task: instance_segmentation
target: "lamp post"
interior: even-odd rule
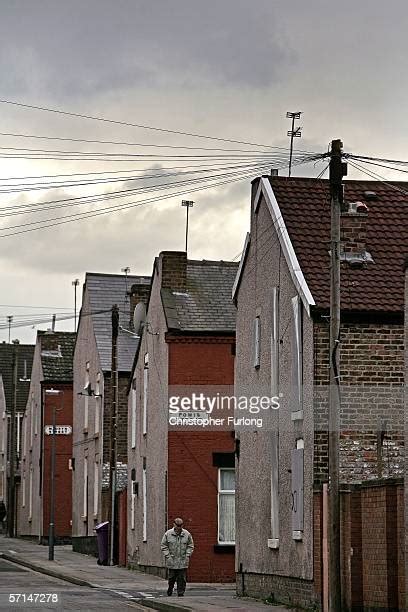
[[[51,452],[50,481],[50,499],[49,522],[48,542],[49,552],[48,560],[54,560],[55,523],[55,468],[56,450],[55,441],[56,419],[56,412],[62,410],[63,406],[63,390],[50,389],[46,389],[45,392],[46,395],[54,396],[61,395],[61,405],[58,410],[55,405],[52,408],[52,429]]]

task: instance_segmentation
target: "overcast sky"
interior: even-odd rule
[[[407,108],[408,7],[405,0],[345,0],[339,4],[325,0],[79,0],[3,0],[0,27],[0,98],[122,121],[269,145],[288,147],[286,111],[302,111],[303,136],[294,143],[303,150],[325,152],[332,138],[342,138],[345,151],[407,160]],[[184,248],[184,212],[179,203],[184,196],[196,201],[190,217],[189,257],[200,259],[231,259],[241,251],[249,219],[249,180],[202,191],[114,213],[24,234],[0,238],[1,304],[17,305],[0,308],[0,327],[9,315],[40,313],[34,306],[47,306],[44,312],[73,307],[72,279],[79,278],[82,284],[86,271],[116,273],[128,265],[133,275],[151,272],[153,258],[162,250]],[[190,146],[227,146],[226,144],[37,111],[0,104],[1,132],[48,136]],[[139,163],[2,159],[0,170],[1,189],[5,178],[105,171],[150,168]],[[0,198],[0,206],[6,207],[129,188],[134,182],[110,185],[8,194]],[[106,145],[37,140],[0,136],[1,147],[122,152],[124,148]],[[0,217],[0,229],[72,212],[48,210],[41,218],[27,215]],[[12,330],[11,337],[34,343],[36,329]],[[293,172],[316,177],[325,166],[311,164]],[[0,340],[8,340],[8,330],[0,331]],[[56,328],[73,329],[72,322]],[[15,307],[26,304],[26,311]]]

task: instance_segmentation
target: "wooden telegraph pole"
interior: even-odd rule
[[[346,166],[342,161],[342,142],[334,139],[331,144],[330,167],[331,229],[331,280],[330,303],[330,378],[329,401],[329,504],[329,608],[330,612],[341,612],[341,577],[340,554],[340,505],[339,482],[339,443],[341,398],[340,393],[340,358],[339,354],[340,340],[340,222],[340,216],[343,199],[342,177],[346,174]]]

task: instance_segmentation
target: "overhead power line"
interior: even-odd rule
[[[103,117],[79,113],[53,108],[30,104],[27,104],[12,100],[0,99],[1,104],[9,105],[34,110],[73,117],[113,124],[149,130],[159,132],[168,133],[223,142],[228,142],[236,144],[241,144],[258,147],[271,148],[269,145],[234,139],[205,135],[198,133],[189,132],[135,123],[111,119]]]

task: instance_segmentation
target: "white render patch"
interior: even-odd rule
[[[121,491],[127,488],[127,464],[117,462],[116,467],[116,492]],[[110,465],[108,462],[103,464],[102,469],[102,489],[105,490],[109,488],[110,476]]]
[[[188,297],[189,295],[189,293],[185,292],[172,291],[172,295]]]
[[[61,358],[63,357],[61,350],[61,346],[59,344],[57,348],[58,349],[50,350],[42,350],[41,353],[41,357]]]

